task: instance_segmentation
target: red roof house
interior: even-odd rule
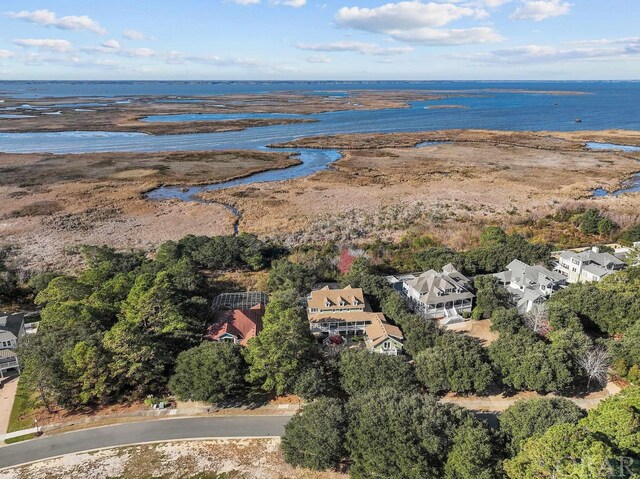
[[[206,335],[207,339],[214,341],[227,341],[237,343],[243,346],[247,345],[248,340],[256,336],[262,330],[262,317],[265,311],[265,305],[262,303],[258,303],[248,309],[243,309],[221,310],[216,312],[216,318],[214,322],[208,329]]]

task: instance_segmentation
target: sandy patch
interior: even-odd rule
[[[45,461],[32,465],[9,469],[0,473],[0,479],[65,479],[71,477],[75,479],[104,479],[115,477],[126,479],[137,479],[143,477],[183,478],[199,473],[228,473],[231,479],[347,479],[347,475],[329,472],[316,472],[292,468],[284,463],[279,447],[279,439],[254,440],[250,439],[224,440],[173,442],[111,449],[92,453],[71,454],[58,459]]]

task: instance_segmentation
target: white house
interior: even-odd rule
[[[512,295],[515,304],[519,312],[523,314],[531,310],[535,305],[539,305],[547,301],[550,296],[561,288],[566,285],[566,277],[561,274],[538,265],[530,266],[523,262],[516,259],[507,265],[506,270],[492,275],[497,278],[502,286],[506,288]]]
[[[598,281],[611,274],[622,269],[626,266],[625,263],[610,253],[601,253],[598,246],[578,253],[573,251],[561,251],[559,260],[555,270],[567,277],[567,282],[572,283]]]
[[[428,319],[443,319],[443,324],[451,324],[464,321],[462,314],[471,312],[475,295],[473,294],[470,280],[463,275],[451,264],[447,264],[441,273],[431,269],[418,275],[412,274],[386,277],[395,289],[401,292],[408,300],[413,310]]]

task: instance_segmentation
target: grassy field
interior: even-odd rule
[[[21,380],[18,384],[16,395],[10,417],[7,432],[12,432],[24,429],[28,429],[34,427],[34,418],[35,412],[40,406],[40,402],[36,392],[27,387],[27,381]]]

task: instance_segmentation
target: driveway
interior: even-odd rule
[[[18,379],[18,375],[10,378],[6,378],[2,380],[2,387],[0,390],[0,435],[4,435],[7,431],[10,415],[17,389]]]
[[[278,437],[283,434],[285,425],[289,420],[290,416],[246,416],[244,417],[212,417],[180,418],[116,425],[84,430],[31,440],[0,448],[0,469],[72,453],[150,442],[160,442],[176,440],[188,440],[239,437]]]

